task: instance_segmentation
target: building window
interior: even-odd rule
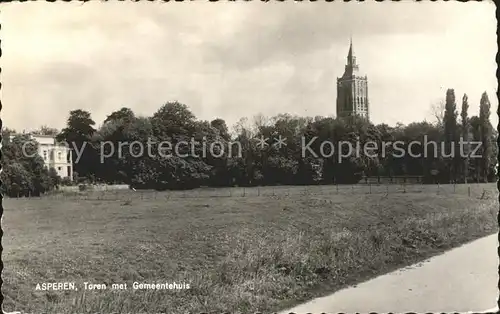
[[[62,153],[60,152],[58,152],[58,160],[62,160]]]
[[[62,170],[62,167],[58,167],[57,170],[60,171]]]
[[[43,156],[44,160],[47,160],[48,159],[48,155],[47,151],[44,150],[43,152]]]

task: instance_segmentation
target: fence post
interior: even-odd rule
[[[468,186],[468,195],[470,198],[471,194],[471,188],[472,187]]]
[[[369,194],[371,194],[372,193],[371,184],[370,182],[369,184]]]
[[[439,182],[437,185],[437,195],[439,195],[440,189]]]
[[[247,188],[243,187],[243,192],[242,196],[245,197],[246,193],[246,189]]]
[[[338,195],[339,192],[338,183],[334,184],[336,185],[336,191]]]
[[[260,196],[260,187],[258,187],[258,196]]]
[[[453,193],[456,193],[456,185],[454,182],[453,186],[454,188]]]

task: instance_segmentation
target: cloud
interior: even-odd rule
[[[402,2],[330,3],[263,3],[255,1],[247,3],[218,3],[186,2],[178,3],[122,2],[54,3],[49,5],[39,2],[24,3],[21,11],[14,2],[3,6],[2,45],[3,117],[7,126],[18,128],[36,127],[43,124],[62,128],[70,110],[77,108],[89,110],[98,124],[113,111],[125,105],[140,114],[150,115],[167,101],[176,100],[187,104],[200,119],[224,118],[231,124],[243,116],[251,117],[260,112],[269,115],[286,112],[304,115],[330,115],[335,112],[336,78],[342,75],[351,34],[362,72],[368,75],[372,119],[377,123],[409,122],[426,118],[431,104],[444,96],[447,88],[455,88],[457,95],[468,92],[471,103],[471,114],[476,114],[481,92],[487,90],[496,109],[495,53],[496,47],[494,5],[490,3],[453,3],[449,2],[423,3]]]

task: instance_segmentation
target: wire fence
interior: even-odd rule
[[[129,190],[73,191],[58,191],[38,197],[31,197],[35,199],[66,200],[99,200],[108,201],[131,200],[161,200],[195,198],[238,198],[264,197],[311,196],[318,196],[331,197],[335,195],[355,195],[372,194],[381,195],[415,193],[420,193],[450,196],[459,195],[480,199],[493,198],[498,198],[498,191],[495,183],[475,184],[447,184],[443,185],[437,184],[375,184],[369,183],[367,184],[343,185],[288,186],[242,187],[214,188],[201,188],[192,190],[180,191]]]

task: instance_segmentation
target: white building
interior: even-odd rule
[[[72,152],[70,148],[62,144],[57,143],[55,137],[50,135],[30,134],[30,139],[35,141],[39,144],[38,149],[38,154],[42,157],[47,168],[53,168],[57,171],[58,175],[62,178],[69,178],[72,182],[73,178]],[[15,136],[12,134],[11,138]]]

